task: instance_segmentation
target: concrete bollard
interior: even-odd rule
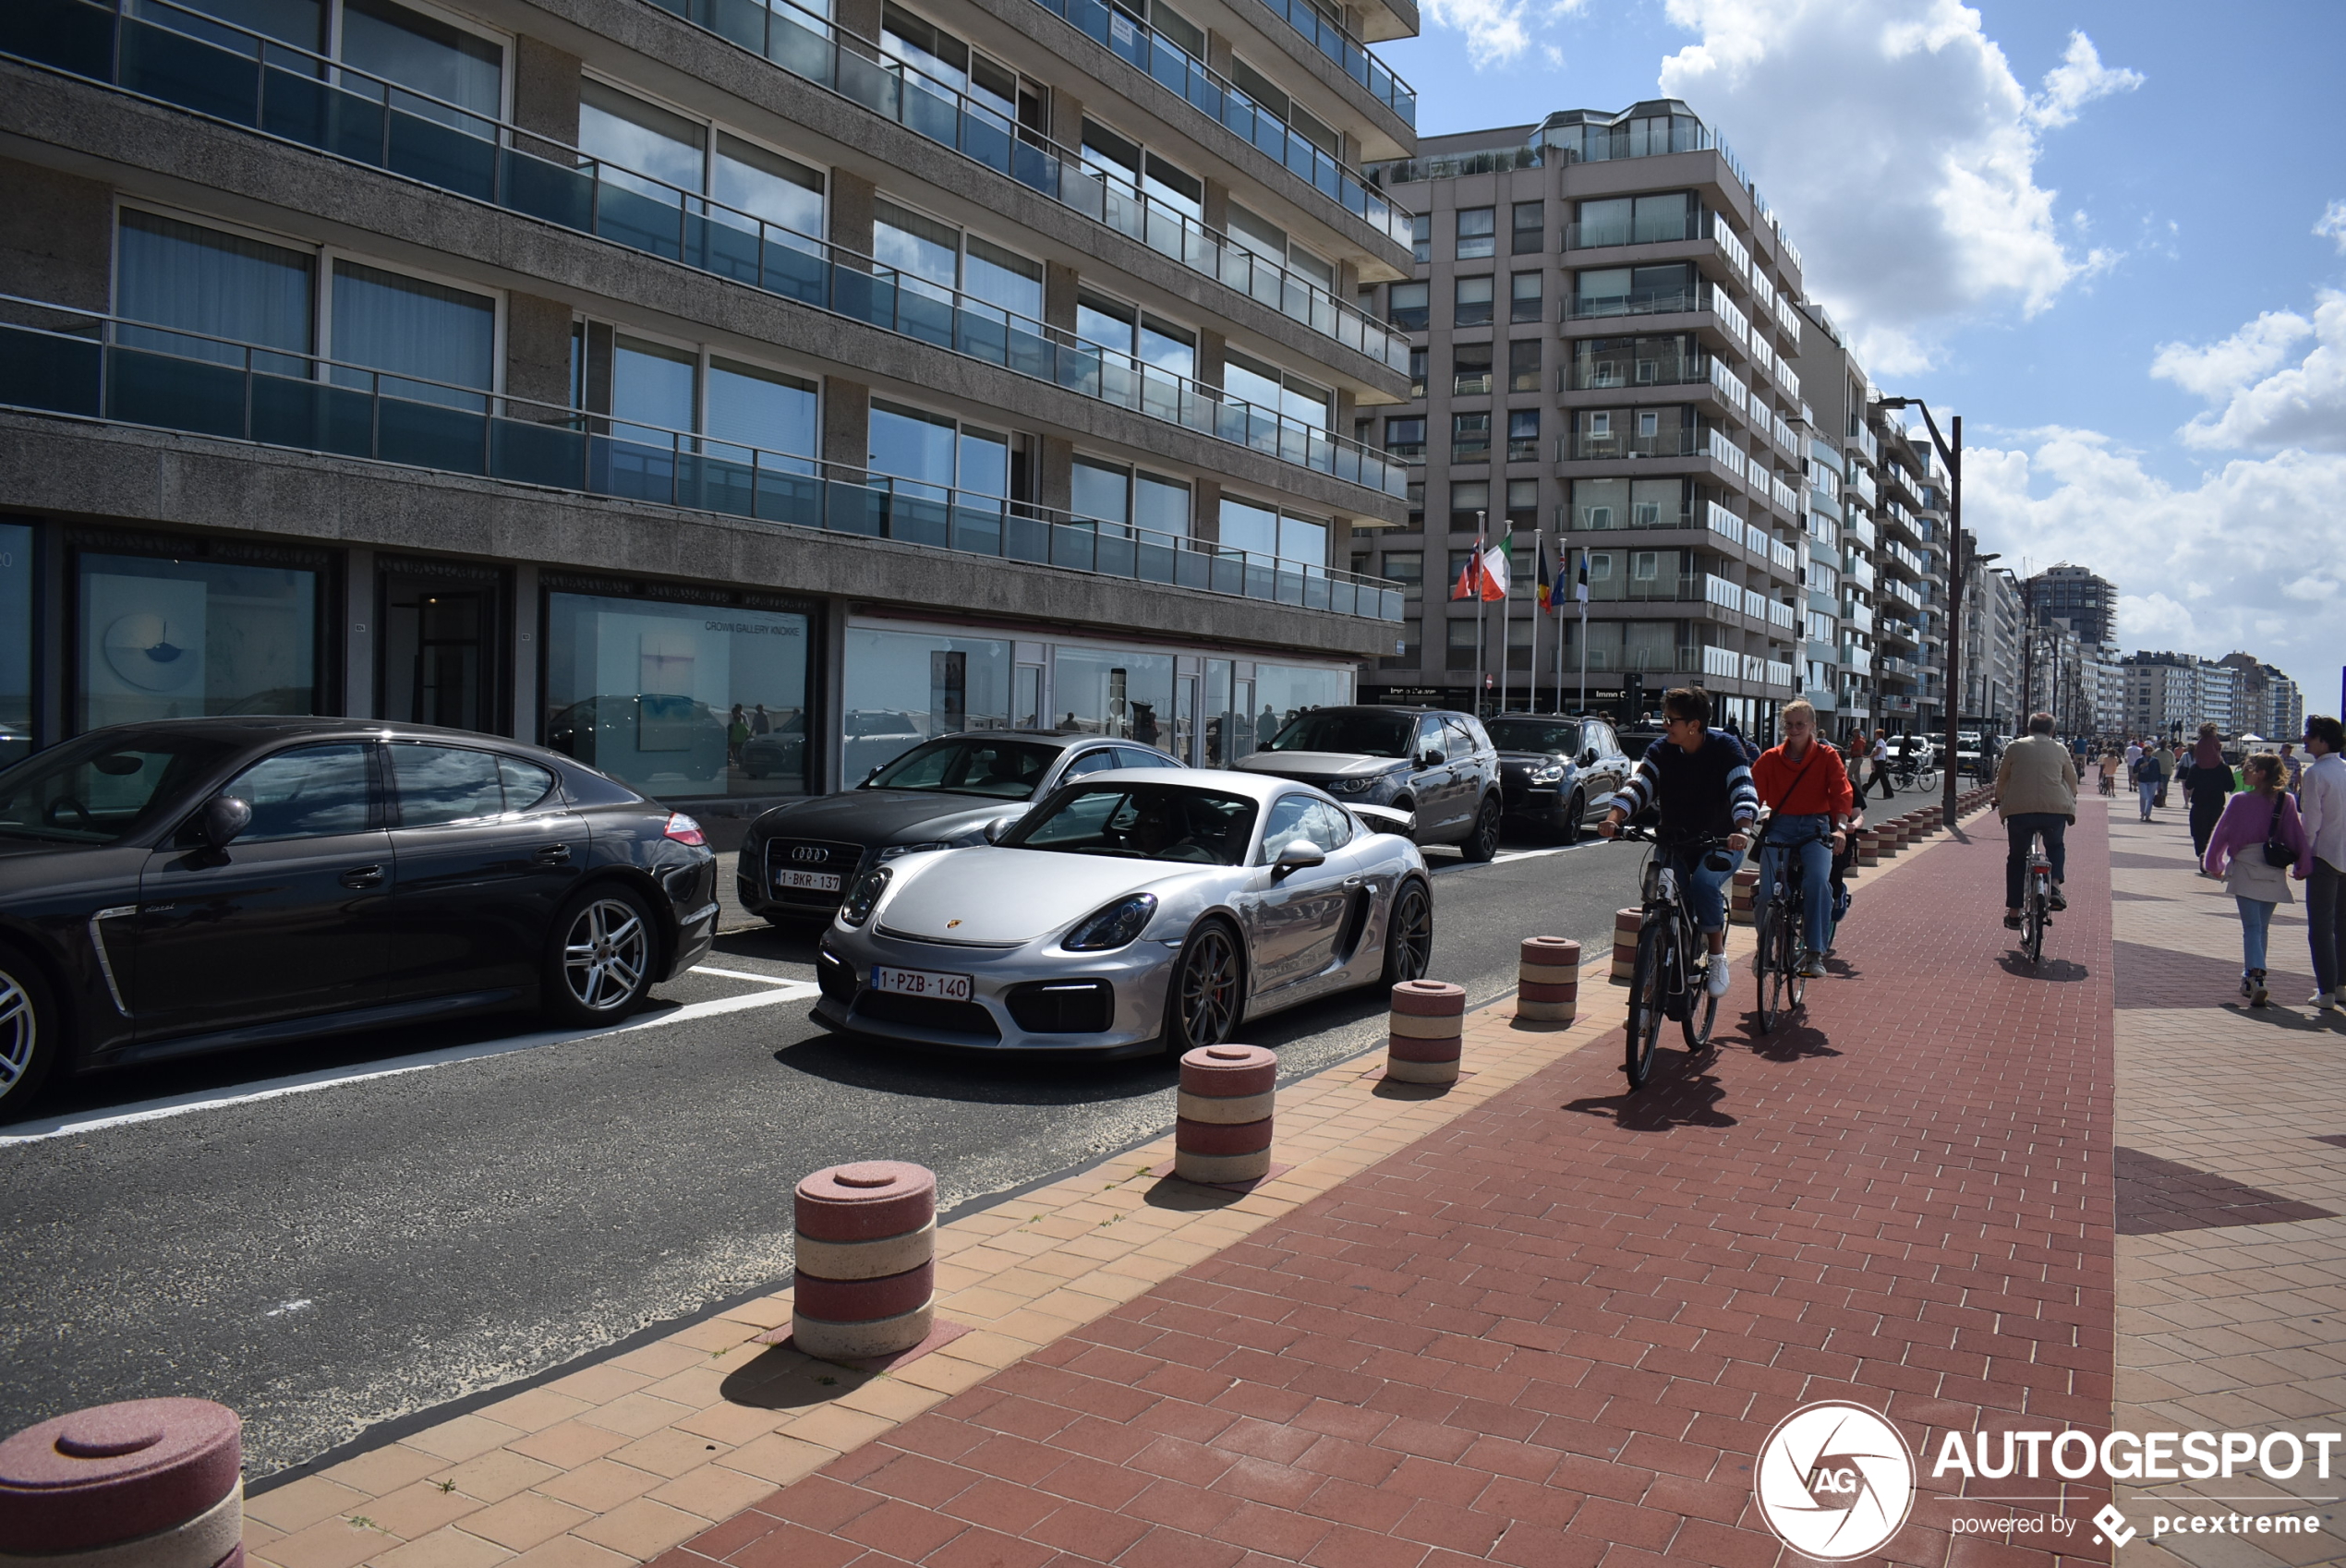
[[[1265,1048],[1238,1043],[1194,1048],[1180,1057],[1174,1173],[1185,1180],[1206,1184],[1241,1182],[1262,1177],[1269,1172],[1277,1057]]]
[[[29,1427],[0,1442],[0,1562],[39,1562],[46,1568],[240,1568],[244,1561],[240,1422],[234,1411],[210,1401],[189,1398],[153,1398],[113,1404],[76,1412]]]
[[[1450,983],[1420,980],[1397,983],[1392,990],[1385,1077],[1388,1080],[1445,1085],[1456,1081],[1461,1073],[1464,988]]]
[[[826,1167],[803,1179],[795,1191],[796,1274],[792,1333],[798,1348],[811,1357],[840,1360],[894,1354],[921,1345],[934,1326],[936,1176],[925,1167],[905,1162],[872,1161]]]
[[[1748,925],[1754,923],[1759,873],[1756,867],[1746,867],[1736,871],[1733,875],[1729,899],[1729,921],[1731,924]]]
[[[1878,827],[1868,826],[1861,830],[1858,842],[1857,863],[1860,867],[1880,865],[1880,831]]]
[[[1613,952],[1608,979],[1611,983],[1626,986],[1634,976],[1635,957],[1642,919],[1642,909],[1624,909],[1616,911]]]
[[[1521,1019],[1570,1024],[1577,1019],[1577,996],[1581,947],[1576,940],[1548,936],[1537,936],[1524,940],[1519,947],[1518,989],[1516,1017]]]

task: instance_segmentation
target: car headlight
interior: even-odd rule
[[[1530,775],[1530,781],[1537,783],[1552,783],[1559,781],[1564,778],[1566,770],[1562,763],[1551,762],[1532,771]]]
[[[1158,905],[1155,896],[1144,893],[1132,895],[1102,909],[1075,926],[1060,945],[1069,951],[1105,951],[1119,948],[1132,943],[1147,926]]]
[[[1373,775],[1333,780],[1328,788],[1331,793],[1340,795],[1350,795],[1361,793],[1374,787],[1381,776]]]
[[[924,841],[914,843],[885,846],[877,851],[877,861],[883,863],[908,854],[946,849],[952,846],[944,841]]]
[[[860,875],[851,887],[840,909],[839,919],[849,927],[860,926],[868,919],[889,882],[893,873],[886,867],[877,867]]]

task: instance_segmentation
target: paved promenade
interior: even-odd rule
[[[1148,1177],[1156,1145],[944,1227],[939,1309],[975,1332],[884,1376],[865,1376],[757,1342],[789,1317],[786,1291],[443,1420],[253,1499],[248,1550],[272,1568],[626,1568],[1125,1567],[1794,1562],[1752,1504],[1753,1457],[1776,1419],[1810,1400],[1842,1397],[1887,1413],[1924,1463],[1918,1497],[1888,1562],[1974,1564],[2112,1561],[2090,1517],[2111,1499],[2085,1482],[1931,1478],[1947,1432],[2304,1426],[2346,1405],[2346,1152],[2334,1067],[2346,1030],[2309,1013],[2292,977],[2267,1016],[2236,1007],[2237,926],[2218,885],[2192,876],[2179,814],[2144,828],[2090,801],[2071,843],[2070,899],[2033,972],[1999,923],[2002,834],[1986,816],[1864,875],[1832,980],[1812,986],[1807,1014],[1758,1039],[1742,970],[1715,1055],[1693,1064],[1673,1046],[1646,1092],[1621,1092],[1618,991],[1594,954],[1571,1030],[1515,1025],[1496,1007],[1469,1020],[1469,1078],[1445,1093],[1376,1083],[1345,1067],[1282,1091],[1277,1158],[1294,1168],[1243,1197]],[[2233,1537],[2149,1539],[2152,1511],[2279,1508],[2281,1502],[2178,1502],[2173,1488],[2117,1498],[2142,1531],[2120,1560],[2237,1563],[2336,1561],[2339,1526],[2279,1548]],[[2274,964],[2303,963],[2303,927],[2283,914]]]

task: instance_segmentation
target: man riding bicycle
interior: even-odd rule
[[[2052,875],[2050,908],[2058,911],[2067,907],[2062,889],[2065,862],[2064,830],[2076,817],[2078,775],[2070,751],[2053,737],[2054,720],[2050,713],[2038,712],[2028,717],[2028,734],[2007,746],[1995,782],[1995,801],[2008,831],[2005,928],[2022,929],[2021,899],[2032,838],[2042,834]]]
[[[1711,704],[1707,693],[1684,687],[1671,689],[1664,696],[1665,734],[1649,747],[1599,826],[1600,835],[1612,839],[1627,818],[1659,806],[1662,850],[1676,866],[1710,956],[1705,986],[1712,996],[1723,996],[1731,987],[1731,971],[1723,958],[1726,921],[1725,887],[1741,861],[1760,805],[1744,748],[1734,735],[1710,728]],[[1724,839],[1725,853],[1692,852],[1691,841],[1708,836]]]
[[[1821,978],[1832,912],[1832,874],[1834,858],[1844,846],[1845,826],[1854,810],[1854,792],[1836,749],[1817,741],[1815,709],[1807,700],[1794,700],[1781,710],[1784,742],[1763,754],[1753,767],[1753,782],[1760,799],[1772,813],[1760,837],[1760,895],[1763,900],[1773,887],[1785,857],[1797,854],[1804,905],[1803,950],[1797,964],[1802,978]]]

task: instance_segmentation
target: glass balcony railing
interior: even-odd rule
[[[1360,174],[1301,135],[1203,63],[1127,12],[1097,0],[1035,0],[1184,99],[1191,105],[1285,167],[1288,171],[1400,245],[1410,244],[1413,215],[1398,210]]]
[[[1264,4],[1351,78],[1368,89],[1372,96],[1387,106],[1413,130],[1417,123],[1417,95],[1414,89],[1389,70],[1359,39],[1305,0],[1264,0]]]
[[[834,470],[814,459],[347,364],[2,296],[0,309],[50,325],[0,324],[0,407],[176,431],[678,507],[784,525],[871,537],[1397,622],[1402,618],[1402,590],[1376,579],[984,495],[853,470]]]
[[[1582,461],[1624,458],[1653,458],[1692,456],[1705,451],[1706,430],[1683,428],[1649,435],[1632,435],[1621,432],[1577,432],[1560,440],[1559,461]]]
[[[18,22],[30,10],[84,30],[79,36],[53,29],[44,40],[100,79],[814,307],[1394,495],[1405,491],[1400,469],[1373,450],[1274,409],[1247,403],[1121,352],[1091,344],[975,296],[942,286],[644,175],[241,31],[227,30],[227,43],[144,18],[161,13],[219,36],[220,25],[159,0],[139,0],[144,16],[120,14],[84,0],[30,0],[6,13]],[[19,30],[0,23],[0,48],[20,44]],[[254,45],[249,56],[233,47],[239,38]]]
[[[458,137],[503,148],[551,149],[558,144],[162,0],[138,0],[135,16],[115,0],[19,0],[0,8],[0,51],[485,199],[478,154],[459,147],[435,157],[432,145]],[[903,62],[840,44],[855,36],[785,0],[651,0],[654,4],[955,151],[1393,369],[1407,369],[1407,335],[1149,194],[1136,184],[1020,127],[995,109]],[[385,127],[369,135],[353,98],[369,103]],[[313,110],[290,102],[307,93],[319,99]],[[218,58],[208,58],[188,38],[211,43]]]

